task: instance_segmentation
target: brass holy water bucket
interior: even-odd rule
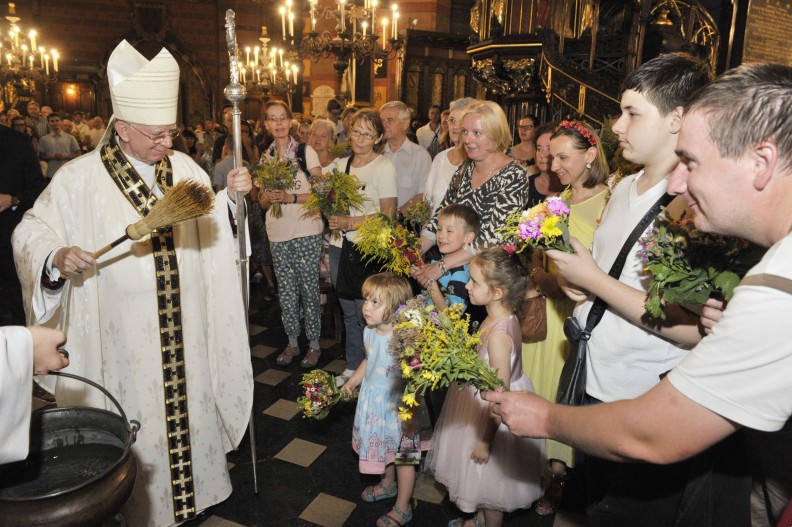
[[[30,452],[25,460],[0,466],[0,525],[6,526],[77,527],[100,526],[117,514],[130,495],[136,478],[136,462],[131,448],[140,425],[137,421],[129,421],[117,400],[101,386],[85,378],[61,372],[51,373],[82,381],[102,391],[116,406],[121,415],[102,409],[87,407],[69,407],[44,409],[33,412],[31,419]]]

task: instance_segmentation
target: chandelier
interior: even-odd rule
[[[341,77],[351,61],[359,63],[369,60],[379,63],[396,57],[404,44],[404,38],[400,34],[398,28],[399,14],[397,5],[393,4],[390,9],[378,10],[377,0],[365,0],[362,6],[346,0],[335,0],[335,6],[318,6],[318,0],[309,0],[311,31],[301,37],[299,49],[303,56],[310,56],[314,61],[334,55],[336,59],[334,66]],[[336,20],[335,33],[328,31],[317,32],[316,25],[318,20]],[[291,24],[292,16],[290,10],[291,0],[287,0],[286,13]],[[378,13],[386,13],[378,21]],[[290,37],[294,40],[294,34],[290,27]]]
[[[8,7],[8,14],[4,17],[9,24],[8,28],[0,32],[0,82],[4,86],[8,83],[29,85],[33,82],[44,84],[56,82],[59,68],[59,53],[54,49],[48,49],[40,45],[35,29],[25,32],[19,25],[20,18],[16,16],[15,3],[9,2]]]
[[[261,45],[252,47],[248,46],[244,47],[245,55],[245,60],[241,69],[241,80],[248,92],[256,92],[267,98],[272,94],[286,95],[291,105],[292,90],[297,84],[299,72],[299,55],[290,48],[286,46],[279,48],[269,46],[270,40],[266,26],[262,26],[260,39]]]

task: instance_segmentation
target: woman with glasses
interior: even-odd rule
[[[514,145],[506,154],[510,156],[528,168],[529,175],[539,172],[535,167],[535,149],[536,129],[540,122],[537,117],[529,114],[523,117],[519,120],[517,129],[520,142]]]
[[[357,227],[369,216],[380,212],[394,218],[396,213],[397,201],[396,171],[392,162],[380,153],[382,147],[384,128],[378,112],[367,108],[357,112],[352,120],[349,137],[352,154],[348,157],[338,159],[335,164],[339,170],[356,176],[367,199],[361,209],[350,209],[349,215],[332,216],[329,220],[329,228],[342,230],[345,234],[340,241],[333,241],[330,247],[330,259],[331,275],[335,277],[336,291],[343,312],[346,338],[345,351],[347,365],[345,370],[337,380],[340,387],[353,374],[365,356],[363,344],[363,330],[366,324],[362,314],[363,300],[361,288],[365,276],[377,271],[363,267],[361,256],[354,248]]]
[[[266,209],[266,230],[269,240],[279,291],[283,325],[289,340],[288,344],[276,359],[277,364],[283,366],[290,364],[301,353],[298,344],[300,326],[301,304],[309,350],[299,365],[304,368],[316,367],[321,354],[319,342],[321,326],[319,279],[323,224],[320,215],[306,214],[302,204],[310,198],[311,188],[308,179],[309,171],[319,171],[319,161],[312,147],[299,143],[290,135],[291,111],[283,101],[271,100],[264,107],[263,115],[268,132],[273,136],[273,142],[262,155],[262,162],[276,158],[293,160],[299,167],[295,175],[293,187],[287,190],[265,189],[258,194],[260,204]],[[282,216],[275,217],[270,208],[272,203],[281,203]]]
[[[426,183],[424,194],[425,199],[428,199],[432,206],[432,215],[437,210],[445,195],[453,175],[467,157],[464,146],[459,139],[460,125],[460,119],[465,107],[476,101],[476,99],[468,97],[453,101],[449,107],[449,112],[447,121],[448,131],[447,136],[452,146],[440,152],[434,157]]]

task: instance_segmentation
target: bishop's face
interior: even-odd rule
[[[173,145],[171,133],[175,128],[175,124],[165,125],[141,125],[129,123],[122,121],[116,121],[115,128],[120,139],[121,147],[124,153],[136,159],[150,164],[154,164],[162,160]]]

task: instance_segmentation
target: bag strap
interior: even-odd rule
[[[612,266],[608,274],[613,278],[618,279],[625,264],[627,255],[638,239],[648,226],[656,217],[659,213],[661,208],[669,204],[676,196],[664,193],[646,213],[635,227],[626,240]],[[600,321],[608,304],[602,298],[597,297],[594,302],[587,319],[586,327],[584,331],[588,336]]]
[[[751,275],[744,278],[739,285],[762,286],[773,288],[787,293],[792,295],[792,280],[777,275],[763,274],[758,274],[756,275]]]
[[[353,151],[348,159],[345,170],[345,173],[350,174],[350,172],[351,164],[355,156],[354,152]]]

